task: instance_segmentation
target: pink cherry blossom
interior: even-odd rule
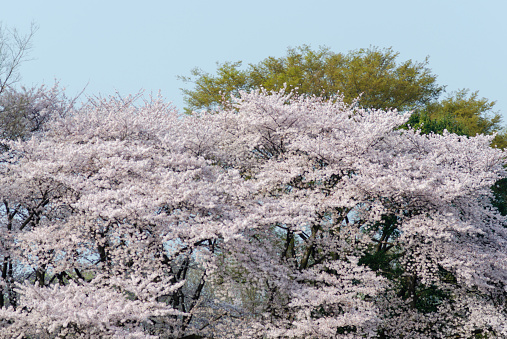
[[[177,337],[195,333],[203,336],[257,338],[351,338],[402,337],[411,338],[470,337],[479,332],[506,338],[507,231],[504,218],[491,204],[491,185],[504,176],[505,152],[489,147],[492,136],[423,135],[415,130],[400,129],[411,113],[362,109],[344,103],[339,95],[332,100],[259,90],[242,94],[229,109],[183,117],[160,97],[149,97],[140,104],[141,96],[96,98],[78,107],[53,105],[44,129],[28,138],[3,142],[6,147],[0,163],[0,195],[3,203],[0,242],[1,267],[0,334],[4,337],[62,337],[69,336],[133,338]],[[390,260],[381,265],[367,258],[382,255]]]

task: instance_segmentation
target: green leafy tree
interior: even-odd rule
[[[360,96],[359,104],[365,107],[382,109],[393,108],[400,110],[412,110],[422,107],[436,99],[445,88],[436,84],[436,77],[427,66],[428,58],[423,62],[414,62],[410,60],[402,62],[397,61],[399,54],[391,49],[370,48],[353,51],[346,54],[331,52],[327,47],[314,51],[307,46],[288,49],[287,55],[279,58],[269,57],[256,64],[251,64],[245,69],[241,69],[242,61],[218,64],[216,75],[207,73],[198,68],[192,69],[190,77],[179,77],[185,82],[195,84],[195,89],[183,89],[188,112],[205,109],[212,110],[221,107],[232,95],[237,96],[240,90],[249,90],[260,87],[270,90],[277,90],[286,87],[288,91],[295,91],[301,94],[321,96],[331,98],[338,92],[344,95],[346,102],[351,103]]]
[[[262,87],[269,91],[277,91],[284,88],[288,91],[294,91],[300,94],[320,96],[329,99],[339,93],[343,95],[345,102],[350,104],[359,98],[357,103],[363,107],[381,109],[393,108],[400,111],[413,110],[414,114],[408,124],[425,132],[441,133],[444,129],[457,134],[470,136],[497,133],[492,145],[503,148],[507,146],[507,135],[502,128],[500,114],[494,110],[495,101],[479,97],[478,91],[472,92],[467,89],[461,89],[440,100],[438,99],[446,87],[436,83],[437,76],[428,68],[428,57],[422,62],[398,61],[399,54],[391,49],[370,48],[351,51],[345,54],[332,52],[327,47],[313,50],[308,46],[288,48],[287,55],[279,58],[269,57],[256,64],[250,64],[244,69],[241,61],[218,64],[216,74],[210,74],[198,68],[193,69],[189,77],[179,77],[185,82],[194,84],[194,89],[183,89],[187,106],[186,112],[205,110],[214,110],[225,107],[231,96],[239,97],[239,92]]]
[[[464,127],[469,135],[473,136],[476,134],[489,134],[500,131],[501,127],[499,124],[501,119],[500,114],[492,110],[496,102],[483,98],[479,98],[478,91],[472,93],[467,89],[462,89],[452,94],[442,101],[429,104],[425,109],[430,118],[435,119],[450,115],[455,117],[458,122]]]
[[[493,140],[493,145],[503,148],[507,146],[507,138],[501,124],[501,117],[499,113],[494,110],[495,101],[491,101],[485,98],[479,98],[478,91],[472,92],[466,88],[453,93],[446,98],[440,101],[431,103],[426,106],[423,113],[432,121],[453,120],[455,125],[460,127],[464,135],[473,136],[480,134],[490,134],[497,133],[497,137]]]

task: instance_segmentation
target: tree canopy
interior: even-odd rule
[[[326,48],[321,48],[316,51],[307,46],[288,49],[287,55],[279,58],[269,57],[256,64],[250,64],[244,69],[241,61],[218,64],[216,74],[210,74],[198,68],[193,69],[189,77],[180,77],[184,82],[194,84],[194,89],[183,89],[187,105],[186,112],[218,109],[230,100],[231,96],[238,96],[240,91],[249,91],[259,88],[278,91],[283,88],[288,92],[293,91],[303,95],[318,96],[329,99],[340,93],[346,103],[356,102],[364,108],[411,110],[415,112],[410,123],[426,130],[433,128],[442,129],[448,127],[453,131],[468,135],[499,133],[492,143],[502,148],[507,146],[507,137],[501,123],[499,113],[494,110],[495,102],[479,96],[478,92],[462,89],[450,94],[445,99],[439,99],[446,87],[437,83],[437,77],[428,66],[429,62],[427,57],[423,62],[407,61],[399,61],[399,54],[391,49],[370,48],[357,50],[346,53],[335,53]]]
[[[399,63],[397,59],[399,54],[390,49],[380,49],[376,48],[362,49],[345,54],[332,52],[325,47],[313,52],[308,46],[289,48],[286,56],[279,58],[269,57],[256,64],[251,64],[244,70],[241,62],[227,62],[218,65],[216,75],[212,75],[197,68],[192,71],[192,77],[181,77],[182,80],[196,84],[194,90],[183,89],[189,110],[213,109],[219,106],[224,98],[229,99],[230,95],[237,95],[239,90],[250,90],[262,87],[268,90],[278,90],[286,86],[288,91],[295,91],[301,94],[314,95],[329,98],[339,92],[344,95],[344,101],[350,103],[361,95],[360,104],[364,107],[383,109],[411,110],[430,102],[442,92],[443,87],[436,84],[436,77],[427,66],[429,61],[419,62],[407,61]]]
[[[259,91],[244,93],[228,108],[179,118],[170,105],[157,98],[146,100],[144,105],[135,105],[134,97],[98,99],[64,114],[56,104],[43,133],[34,133],[31,138],[6,141],[10,147],[0,155],[0,198],[2,209],[0,257],[2,261],[0,323],[1,337],[35,336],[42,337],[80,336],[117,338],[202,336],[206,337],[281,338],[398,338],[471,337],[479,335],[507,338],[504,287],[507,282],[507,229],[503,226],[505,219],[490,203],[491,185],[504,176],[505,152],[489,146],[492,136],[465,137],[446,132],[426,134],[404,127],[411,113],[364,109],[341,100]],[[236,291],[253,291],[256,300],[240,298]]]

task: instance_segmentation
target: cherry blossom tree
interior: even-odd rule
[[[28,277],[18,288],[20,300],[8,300],[12,308],[5,311],[4,333],[12,335],[30,330],[38,335],[59,335],[80,334],[124,337],[125,333],[134,336],[138,334],[175,335],[190,323],[207,275],[206,258],[212,255],[217,237],[224,239],[235,236],[242,225],[235,220],[241,215],[238,207],[250,192],[236,170],[225,171],[187,152],[178,135],[182,122],[169,105],[154,100],[139,108],[132,104],[135,98],[92,99],[88,104],[66,116],[55,116],[44,136],[9,143],[10,151],[3,154],[2,197],[14,206],[5,211],[8,232],[4,234],[4,258],[10,257]],[[201,270],[201,279],[191,294],[183,295],[181,291],[191,264]]]
[[[449,336],[469,337],[481,334],[501,337],[506,335],[505,302],[506,263],[504,218],[491,205],[490,185],[503,176],[504,152],[489,147],[492,136],[463,137],[448,133],[423,135],[416,131],[397,129],[408,120],[409,114],[357,109],[343,103],[340,96],[333,101],[258,91],[242,95],[233,110],[216,114],[214,118],[222,124],[221,140],[209,155],[225,167],[238,168],[245,178],[262,184],[258,194],[262,212],[245,236],[227,244],[233,270],[223,264],[219,282],[233,291],[235,285],[255,286],[264,299],[256,312],[241,330],[246,337],[265,334],[275,337],[392,337],[429,338]]]
[[[15,89],[11,87],[7,88],[0,96],[0,135],[2,139],[6,139],[15,140],[19,138],[24,139],[28,139],[35,133],[42,133],[45,129],[45,125],[55,115],[63,117],[74,107],[80,95],[70,98],[67,97],[63,88],[62,89],[57,81],[55,84],[50,88],[44,85],[37,87]]]
[[[504,175],[505,152],[488,146],[493,136],[424,135],[412,129],[400,129],[411,114],[388,111],[360,109],[337,96],[331,100],[260,91],[242,94],[230,109],[181,117],[161,98],[147,98],[141,106],[137,96],[97,98],[64,114],[53,114],[44,131],[29,138],[3,142],[9,147],[2,153],[0,193],[3,202],[1,252],[4,265],[0,334],[7,337],[62,337],[74,335],[89,337],[176,337],[192,334],[211,337],[278,338],[416,338],[492,336],[506,338],[505,285],[507,281],[505,220],[491,204],[490,186]]]

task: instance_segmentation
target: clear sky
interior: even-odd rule
[[[67,89],[69,95],[76,94],[87,85],[85,95],[109,95],[117,90],[122,94],[136,93],[142,88],[148,93],[162,91],[162,95],[183,109],[183,98],[180,87],[188,86],[176,79],[177,75],[189,75],[192,68],[197,67],[209,72],[215,72],[217,62],[242,60],[245,64],[256,63],[269,56],[282,57],[288,48],[306,44],[316,49],[325,45],[335,52],[343,52],[372,46],[391,47],[400,53],[399,60],[423,61],[429,55],[429,66],[438,77],[438,84],[447,85],[447,92],[465,88],[479,91],[480,96],[497,101],[496,109],[504,116],[503,124],[507,123],[507,0],[364,0],[360,1],[322,0],[257,0],[253,1],[197,0],[166,1],[160,0],[91,0],[77,1],[5,0],[0,7],[0,20],[5,27],[27,32],[32,21],[40,27],[33,40],[32,60],[24,64],[21,69],[23,85],[53,84],[55,78]]]

